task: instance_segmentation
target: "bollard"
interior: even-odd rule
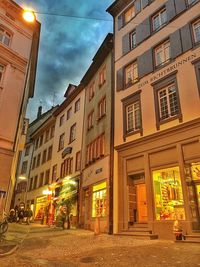
[[[95,235],[99,235],[100,233],[100,217],[96,217],[95,222],[94,229],[94,233]]]

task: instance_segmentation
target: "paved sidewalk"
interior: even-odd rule
[[[27,238],[30,233],[47,233],[57,231],[61,231],[61,228],[55,228],[53,227],[49,228],[48,226],[39,224],[34,224],[34,223],[29,225],[23,224],[14,223],[10,223],[8,229],[7,233],[4,236],[0,242],[0,257],[6,256],[11,254],[16,250],[17,250],[20,245],[25,240],[23,239]]]

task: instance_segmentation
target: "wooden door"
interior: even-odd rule
[[[140,223],[147,222],[147,206],[146,189],[146,185],[144,184],[138,184],[137,187],[137,201],[138,217],[138,222]]]

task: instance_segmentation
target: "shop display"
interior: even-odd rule
[[[154,186],[155,196],[156,218],[158,220],[183,220],[185,219],[185,215],[183,198],[181,182],[180,177],[179,168],[177,167],[173,167],[175,168],[169,168],[162,170],[154,171],[153,174]]]
[[[93,187],[93,194],[92,211],[92,217],[102,217],[106,216],[106,187],[105,189],[106,184],[105,182],[101,184]]]

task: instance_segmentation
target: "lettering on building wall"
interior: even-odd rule
[[[180,67],[181,66],[189,62],[190,62],[196,58],[196,53],[193,54],[189,56],[184,59],[177,62],[165,69],[161,71],[156,74],[153,75],[150,79],[146,80],[143,82],[138,84],[138,89],[140,89],[146,85],[156,81],[157,80],[163,77],[168,74],[169,74]]]

